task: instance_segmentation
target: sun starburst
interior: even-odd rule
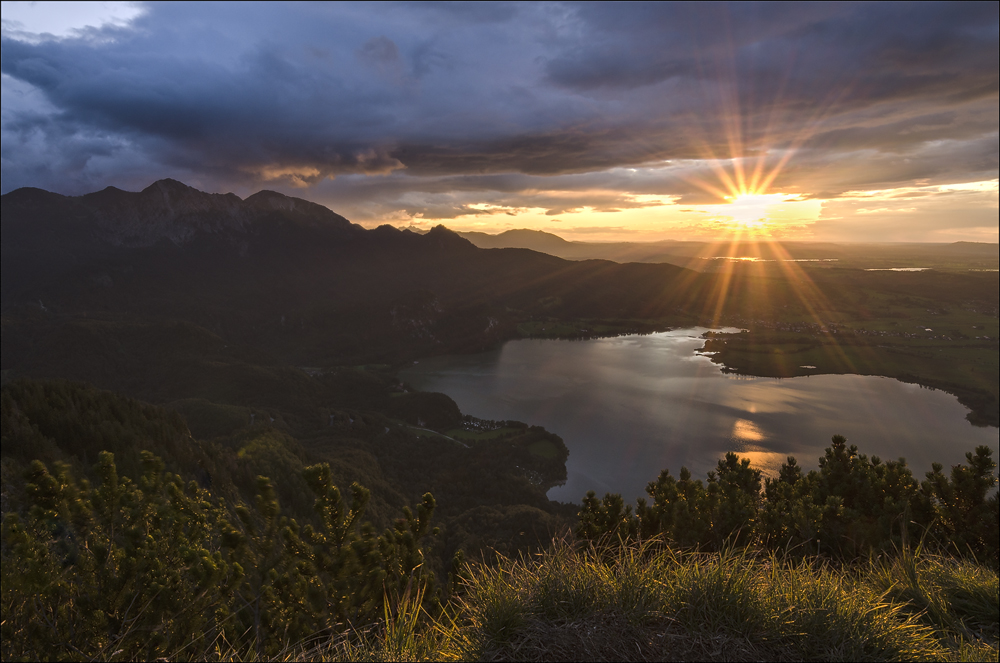
[[[733,222],[749,231],[765,229],[768,224],[768,213],[771,206],[783,202],[789,197],[784,194],[778,193],[761,193],[747,192],[725,197],[729,204],[724,214],[732,218]]]

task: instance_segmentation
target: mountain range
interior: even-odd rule
[[[266,190],[246,198],[202,192],[173,180],[159,180],[139,193],[110,188],[76,198],[28,188],[2,195],[2,300],[0,306],[8,320],[72,318],[165,319],[188,321],[232,341],[264,348],[292,364],[355,363],[398,359],[431,353],[483,349],[514,335],[518,322],[540,316],[659,320],[694,300],[710,282],[692,272],[667,264],[624,265],[606,261],[571,262],[528,249],[483,250],[441,226],[423,235],[386,226],[368,230],[317,204]]]

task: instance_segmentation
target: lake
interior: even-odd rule
[[[704,327],[651,334],[579,341],[528,339],[509,341],[492,353],[425,359],[400,373],[400,378],[419,390],[442,392],[454,399],[464,413],[484,419],[517,420],[542,427],[561,436],[569,449],[567,484],[549,490],[549,498],[578,503],[588,491],[621,493],[628,501],[645,494],[645,486],[667,467],[675,477],[685,465],[700,479],[729,451],[735,451],[772,476],[790,454],[805,468],[814,469],[833,435],[842,434],[863,453],[887,460],[903,457],[920,480],[935,460],[949,467],[964,460],[964,454],[979,445],[991,446],[997,459],[1000,429],[974,427],[964,418],[968,411],[953,395],[884,377],[849,375],[820,375],[784,379],[749,377],[723,373],[720,366],[695,352],[703,346]]]

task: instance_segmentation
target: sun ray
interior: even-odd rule
[[[779,242],[769,241],[769,247],[774,253],[778,267],[809,318],[822,329],[828,329],[828,322],[820,314],[820,309],[833,310],[833,306],[805,269],[792,259],[786,248]],[[832,333],[827,336],[828,342],[823,345],[834,355],[836,360],[853,372],[859,368],[842,346],[837,337]],[[876,354],[863,346],[854,346],[856,352],[870,355],[869,359],[874,360]]]

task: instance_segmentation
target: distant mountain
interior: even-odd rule
[[[463,232],[457,233],[480,248],[524,248],[571,260],[603,259],[618,262],[668,263],[700,271],[712,271],[718,267],[720,258],[754,258],[766,261],[835,261],[851,267],[873,267],[916,266],[901,261],[922,261],[922,266],[931,267],[953,266],[954,260],[970,261],[968,267],[995,268],[998,257],[998,244],[966,242],[944,243],[844,243],[800,241],[726,241],[718,242],[669,240],[650,242],[594,242],[568,241],[554,234],[536,230],[516,229],[493,235],[480,232]]]
[[[582,243],[570,242],[554,234],[536,230],[523,229],[507,230],[496,235],[479,232],[459,232],[458,234],[481,248],[524,248],[565,257],[563,254],[573,254],[575,246]]]
[[[703,269],[708,265],[703,261],[720,256],[744,256],[774,258],[780,251],[775,251],[775,246],[764,243],[750,242],[722,243],[712,242],[667,240],[651,242],[595,242],[569,241],[549,232],[525,229],[515,229],[492,235],[480,232],[459,232],[458,234],[481,248],[523,248],[541,252],[571,260],[603,259],[621,263],[632,262],[653,262],[670,263],[696,269]],[[817,251],[827,254],[840,254],[840,247],[832,244],[810,244],[798,246],[800,252],[804,249],[811,254]]]
[[[941,246],[943,251],[964,255],[977,255],[985,257],[998,258],[998,244],[994,243],[960,241]]]

